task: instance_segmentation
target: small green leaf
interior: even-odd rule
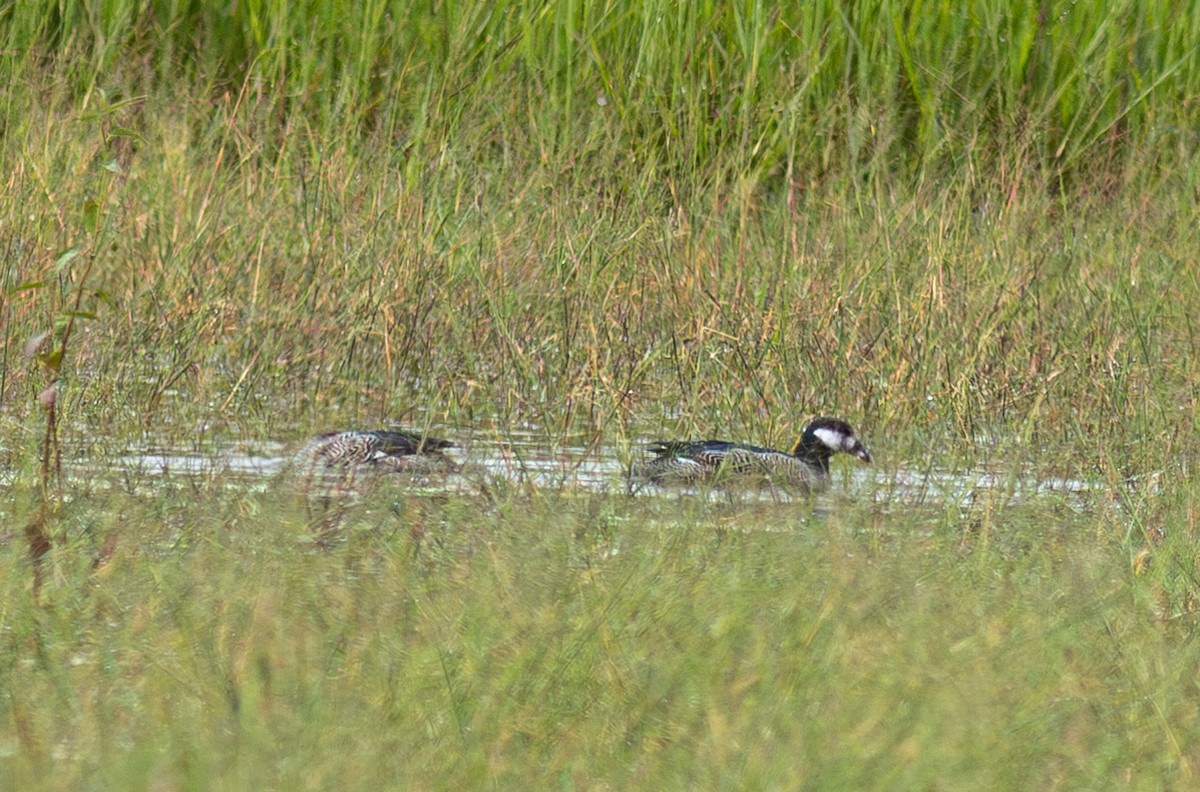
[[[56,348],[48,352],[39,355],[39,359],[46,368],[56,371],[60,368],[63,357],[63,350],[60,348]]]
[[[118,307],[118,304],[115,298],[109,293],[103,290],[96,290],[93,294],[93,296],[101,301],[111,309],[115,311]]]
[[[44,288],[46,284],[42,281],[30,281],[19,284],[9,290],[9,294],[15,294],[23,291]]]
[[[102,167],[107,170],[115,174],[120,174],[121,170],[118,162],[116,158],[113,158],[103,163]]]
[[[63,270],[83,249],[83,245],[75,245],[63,252],[56,258],[55,269],[56,274],[60,274]]]
[[[93,199],[86,199],[83,203],[83,222],[86,230],[91,234],[95,234],[99,223],[100,205]]]
[[[93,320],[97,320],[98,316],[94,312],[79,310],[77,311],[67,311],[66,315],[75,318]]]
[[[106,134],[109,140],[120,137],[138,140],[142,139],[136,131],[123,127],[115,127]]]

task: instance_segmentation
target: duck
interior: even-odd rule
[[[458,467],[443,451],[455,445],[450,441],[403,430],[351,430],[325,433],[312,438],[295,455],[296,462],[312,471],[322,468],[328,471],[341,470],[352,472],[360,471],[424,473],[453,472]]]
[[[829,481],[830,460],[835,454],[846,453],[868,464],[872,462],[872,456],[847,422],[834,417],[817,417],[810,422],[790,451],[722,440],[680,441],[658,441],[651,444],[648,450],[656,456],[634,471],[630,484],[683,485],[722,485],[753,482],[775,484],[807,493],[821,488]]]

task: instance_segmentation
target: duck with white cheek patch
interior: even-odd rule
[[[631,488],[645,484],[668,485],[728,485],[768,483],[807,493],[821,488],[828,482],[831,458],[840,452],[851,455],[868,464],[873,458],[845,420],[821,416],[810,422],[792,449],[787,451],[721,440],[655,442],[648,448],[655,456],[631,474]]]

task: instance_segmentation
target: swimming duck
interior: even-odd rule
[[[872,462],[872,457],[847,422],[837,418],[819,417],[810,422],[790,452],[746,444],[717,440],[656,442],[648,448],[656,456],[633,473],[633,483],[676,484],[720,484],[751,481],[778,484],[808,492],[822,486],[828,481],[831,457],[837,453],[848,453],[867,463]]]
[[[453,446],[453,442],[402,430],[376,430],[372,431],[347,431],[326,433],[313,438],[295,454],[297,462],[311,469],[322,467],[328,470],[339,469],[353,470],[370,469],[382,472],[399,472],[422,473],[451,472],[458,467],[442,451]]]

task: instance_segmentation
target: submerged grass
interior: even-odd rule
[[[0,784],[6,788],[193,787],[917,788],[1185,788],[1196,784],[1196,457],[1198,273],[1197,4],[1081,2],[1032,7],[811,3],[798,10],[765,4],[235,4],[23,3],[0,9],[0,295],[0,480],[5,562],[0,565]],[[824,412],[852,420],[883,470],[860,502],[734,505],[560,492],[525,482],[428,497],[398,487],[323,511],[275,481],[268,491],[213,475],[112,475],[113,458],[143,448],[217,455],[230,443],[270,449],[315,430],[398,422],[459,440],[632,458],[641,440],[704,434],[788,446],[807,418]],[[994,471],[1000,483],[911,499],[886,486],[894,475]],[[67,478],[39,490],[46,424],[39,402],[50,362],[61,389],[54,414]],[[51,542],[36,590],[20,528],[37,524]],[[1087,482],[1082,499],[1018,490],[1021,481],[1055,477]]]

